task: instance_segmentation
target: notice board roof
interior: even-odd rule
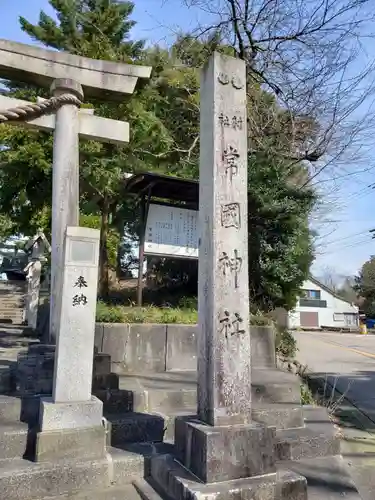
[[[158,174],[149,172],[150,173],[143,173],[135,174],[125,180],[125,191],[140,196],[149,194],[151,197],[165,199],[178,202],[184,202],[188,204],[193,204],[198,205],[199,197],[199,182],[194,180],[189,180],[171,176]]]

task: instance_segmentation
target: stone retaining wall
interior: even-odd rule
[[[99,353],[110,354],[112,371],[117,373],[126,372],[130,373],[141,372],[160,372],[177,370],[188,371],[196,370],[197,360],[197,341],[198,329],[197,325],[163,324],[121,324],[97,323],[95,333],[95,346]],[[253,367],[275,366],[274,330],[269,327],[251,326],[252,357]]]

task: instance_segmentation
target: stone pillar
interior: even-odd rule
[[[151,459],[151,475],[168,496],[181,500],[188,498],[239,499],[266,498],[270,500],[307,499],[306,479],[295,474],[276,472],[275,441],[275,428],[269,428],[252,421],[248,265],[247,200],[247,159],[246,70],[244,61],[215,53],[203,71],[201,84],[200,163],[200,183],[199,212],[200,228],[198,301],[199,305],[198,362],[198,417],[178,417],[175,422],[175,457],[164,456]]]
[[[56,111],[53,154],[53,182],[52,205],[52,243],[51,268],[50,330],[49,335],[50,343],[55,343],[60,319],[63,265],[63,251],[66,226],[77,226],[79,222],[79,125],[78,106],[71,104],[65,104]],[[74,80],[66,79],[56,79],[51,86],[51,92],[54,97],[63,94],[70,94],[83,100],[83,93],[81,85]]]
[[[225,425],[229,423],[249,423],[251,419],[251,388],[248,259],[247,202],[247,140],[245,63],[231,58],[225,60],[217,54],[203,74],[201,82],[200,169],[199,225],[200,229],[198,302],[199,316],[198,353],[198,414],[201,420],[211,425]]]
[[[98,272],[100,231],[81,227],[67,227],[65,243],[61,317],[57,335],[52,398],[41,398],[39,422],[41,432],[38,437],[39,449],[43,449],[47,440],[48,444],[55,441],[56,431],[75,433],[74,443],[79,443],[80,433],[92,432],[99,438],[99,449],[104,453],[104,435],[98,430],[101,426],[103,409],[101,401],[91,395],[93,364],[94,341]],[[43,450],[43,456],[49,456]]]

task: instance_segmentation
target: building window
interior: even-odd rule
[[[303,297],[309,299],[321,300],[321,294],[320,290],[302,290]]]
[[[299,300],[299,306],[302,307],[322,308],[326,308],[327,306],[327,302],[324,300],[310,299],[301,297]]]
[[[333,320],[336,321],[340,321],[340,322],[344,321],[344,313],[334,313],[333,316]]]
[[[347,326],[358,326],[358,323],[357,314],[349,313],[344,313],[344,317],[346,325]]]

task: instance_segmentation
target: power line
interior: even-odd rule
[[[335,253],[350,249],[351,248],[355,248],[365,243],[373,243],[373,239],[371,238],[369,239],[364,239],[354,242],[350,242],[349,244],[339,247],[338,248],[322,252],[318,252],[317,255],[326,255]]]
[[[374,226],[372,225],[369,229],[361,231],[361,232],[351,234],[347,236],[326,242],[323,244],[329,245],[333,244],[358,236],[370,233],[371,229],[373,229]]]
[[[352,172],[347,172],[343,167],[339,167],[346,173],[343,175],[338,176],[326,179],[323,179],[314,183],[311,187],[315,186],[315,185],[338,180],[348,177],[354,176],[359,174],[362,173],[368,172],[375,169],[375,166],[358,171]],[[360,183],[366,184],[366,182],[359,180],[361,179],[356,179],[357,182],[362,182]],[[372,185],[368,186],[369,187]]]

